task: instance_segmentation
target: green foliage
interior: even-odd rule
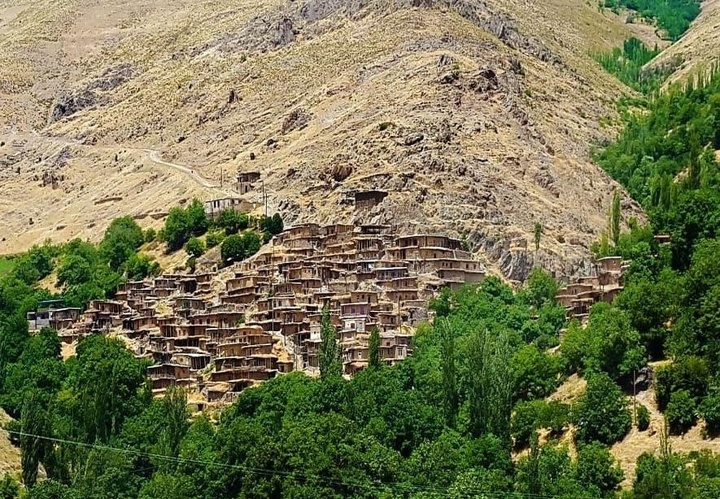
[[[717,436],[720,432],[720,394],[715,387],[702,401],[700,405],[699,412],[705,421],[707,433],[711,436]]]
[[[561,351],[571,369],[581,369],[588,372],[605,372],[614,380],[619,380],[631,374],[645,363],[644,350],[641,344],[639,333],[631,327],[628,316],[623,311],[613,307],[601,301],[592,308],[588,325],[584,330],[579,324],[571,324],[566,333],[561,346]]]
[[[636,408],[636,423],[637,427],[640,431],[644,431],[648,429],[650,424],[650,412],[644,404],[638,404]]]
[[[679,302],[682,291],[682,282],[677,273],[666,267],[656,277],[643,275],[631,280],[614,303],[626,313],[630,321],[631,326],[639,332],[642,343],[652,360],[657,360],[664,357],[664,346],[669,333],[667,326],[670,320],[678,316],[679,310]]]
[[[206,241],[206,247],[209,249],[213,248],[222,243],[225,238],[225,232],[214,231],[210,232],[206,235],[205,243]]]
[[[220,213],[214,223],[218,227],[223,229],[228,236],[236,234],[240,231],[243,231],[247,229],[249,225],[249,218],[247,214],[237,212],[232,209],[226,209]]]
[[[672,393],[670,400],[666,407],[665,414],[669,429],[672,434],[683,434],[695,424],[697,417],[697,409],[695,400],[687,390],[680,390]]]
[[[9,474],[5,474],[0,483],[0,499],[14,499],[18,497],[20,490],[18,482]]]
[[[321,328],[321,343],[319,353],[319,364],[320,376],[324,379],[341,376],[343,372],[341,357],[341,349],[337,341],[337,336],[336,329],[331,323],[329,311],[326,306],[322,311]]]
[[[142,229],[138,225],[133,218],[129,216],[125,216],[112,221],[106,231],[103,239],[100,244],[99,249],[101,255],[109,264],[111,269],[117,271],[138,249],[143,243],[145,239]]]
[[[541,222],[536,222],[534,226],[534,239],[535,251],[539,250],[542,233],[543,229],[541,224],[539,223]]]
[[[621,208],[619,191],[616,190],[613,194],[613,198],[609,218],[609,222],[608,226],[610,238],[614,245],[617,247],[619,242],[621,227],[620,228],[621,216]]]
[[[242,261],[258,252],[261,246],[261,239],[255,231],[248,230],[241,235],[232,235],[225,238],[222,243],[221,248],[221,259],[225,263]]]
[[[664,411],[670,401],[671,397],[673,393],[681,390],[685,391],[696,400],[698,400],[706,395],[709,385],[710,373],[707,361],[702,358],[692,356],[688,356],[678,360],[671,365],[660,367],[655,371],[655,381],[656,399],[660,410]]]
[[[0,278],[1,278],[10,273],[14,269],[15,265],[15,260],[13,257],[3,256],[0,259]]]
[[[201,256],[205,251],[205,244],[199,239],[194,237],[189,239],[184,248],[186,252],[189,256],[197,258]]]
[[[148,228],[144,233],[143,236],[145,244],[146,243],[150,243],[154,241],[158,238],[158,234],[156,230],[152,228]]]
[[[281,233],[284,228],[284,224],[281,216],[278,212],[271,217],[262,217],[260,221],[260,226],[261,230],[268,233],[272,235],[276,235]]]
[[[522,448],[528,446],[535,435],[536,430],[543,428],[549,428],[552,435],[558,435],[562,433],[565,427],[571,420],[569,406],[555,401],[549,402],[542,400],[535,400],[527,402],[521,402],[517,404],[514,409],[511,421],[511,433],[516,448]]]
[[[561,369],[560,358],[543,352],[533,345],[526,345],[516,351],[510,363],[512,365],[513,395],[513,400],[529,400],[543,398],[549,395],[559,386]]]
[[[370,333],[368,342],[369,358],[368,367],[372,369],[376,369],[381,366],[380,349],[380,335],[379,331],[377,327],[373,327]]]
[[[579,448],[575,468],[576,479],[580,483],[585,484],[588,489],[598,491],[600,496],[609,493],[618,489],[620,483],[623,479],[624,475],[618,464],[614,459],[607,447],[594,441],[594,443],[583,445]]]
[[[631,37],[625,41],[622,48],[614,48],[611,52],[594,54],[594,58],[602,65],[604,69],[616,76],[622,82],[640,92],[647,94],[657,90],[672,70],[666,67],[658,69],[647,70],[643,67],[661,52],[658,48],[650,49],[637,38]]]
[[[470,420],[470,433],[476,437],[486,434],[491,434],[506,442],[510,443],[510,419],[512,407],[512,375],[510,371],[511,349],[506,335],[501,332],[478,331],[468,338],[467,352],[468,380],[468,396]]]
[[[604,7],[616,10],[619,6],[627,8],[636,12],[645,18],[656,21],[658,26],[664,31],[670,40],[675,41],[679,39],[689,27],[691,22],[700,14],[700,0],[604,0]]]
[[[158,262],[154,261],[147,255],[133,254],[128,259],[124,266],[125,277],[129,280],[140,280],[145,278],[145,277],[158,275],[161,270]]]
[[[595,441],[609,445],[622,439],[628,432],[631,426],[631,418],[626,399],[619,386],[605,373],[592,374],[588,379],[586,392],[579,403],[575,415],[577,427],[576,438],[580,443],[589,443]]]
[[[197,237],[203,235],[208,230],[210,223],[205,213],[203,205],[199,200],[195,199],[185,208],[177,207],[172,208],[168,214],[163,230],[163,237],[167,245],[168,251],[175,251],[181,249],[186,242],[193,236]]]

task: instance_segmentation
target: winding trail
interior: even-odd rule
[[[145,158],[156,164],[164,167],[173,169],[186,175],[195,182],[203,187],[213,189],[220,189],[219,185],[209,180],[198,173],[193,168],[183,165],[166,161],[162,159],[162,152],[158,150],[128,147],[120,145],[112,146],[100,146],[84,144],[79,141],[60,137],[42,135],[34,130],[31,135],[12,133],[7,135],[7,142],[10,143],[14,140],[46,140],[64,145],[75,146],[89,148],[109,150],[117,152],[124,151],[141,152]]]
[[[211,188],[219,188],[218,184],[213,183],[203,177],[192,169],[186,166],[165,161],[161,159],[161,152],[156,150],[148,149],[137,149],[125,148],[128,150],[136,150],[146,152],[149,160],[157,164],[172,168],[186,174],[196,182],[204,187]]]

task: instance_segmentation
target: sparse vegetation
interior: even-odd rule
[[[633,37],[625,41],[622,48],[616,48],[607,53],[594,53],[594,57],[606,70],[614,75],[621,81],[632,88],[642,93],[649,94],[659,89],[662,83],[672,71],[673,67],[665,67],[658,69],[644,69],[644,66],[661,52],[657,47],[650,49],[638,39]]]
[[[689,27],[691,22],[700,14],[700,0],[604,0],[604,6],[615,11],[620,7],[624,7],[634,11],[644,18],[656,21],[658,26],[665,31],[669,39],[674,41],[678,39],[686,32]]]

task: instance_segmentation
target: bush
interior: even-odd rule
[[[534,345],[525,345],[515,353],[511,362],[513,374],[513,396],[515,400],[529,400],[543,398],[551,394],[557,387],[559,383],[560,366],[558,358],[540,351]]]
[[[169,251],[175,251],[180,249],[193,236],[197,237],[203,235],[207,230],[209,226],[209,221],[206,216],[202,203],[195,198],[186,209],[175,207],[170,210],[163,229],[163,238],[167,245]]]
[[[601,496],[617,489],[624,476],[622,471],[619,466],[610,453],[607,447],[598,443],[592,443],[590,444],[581,446],[578,450],[576,464],[576,479],[586,487],[596,489],[603,493],[597,496]]]
[[[114,270],[118,270],[144,242],[144,235],[142,230],[131,216],[125,216],[112,221],[106,231],[103,239],[99,247],[101,255],[109,262],[110,267]]]
[[[208,233],[205,240],[207,249],[210,249],[222,243],[225,238],[225,233],[217,231]]]
[[[243,213],[239,213],[232,209],[226,209],[219,214],[215,222],[216,226],[224,229],[226,235],[236,234],[240,231],[248,229],[249,223],[249,217]]]
[[[522,448],[529,445],[533,434],[538,428],[549,428],[552,435],[558,435],[562,433],[565,426],[570,420],[570,409],[568,405],[556,401],[548,402],[541,400],[526,402],[521,402],[516,405],[511,420],[511,435],[514,439],[516,448]]]
[[[650,413],[646,406],[642,404],[638,404],[636,408],[636,425],[639,431],[644,431],[649,428],[650,420]]]
[[[705,396],[707,392],[710,378],[710,371],[706,360],[698,357],[688,356],[677,361],[669,366],[661,367],[656,370],[655,377],[656,399],[660,410],[664,411],[668,404],[673,393],[682,390],[688,391],[691,396],[697,400]]]
[[[276,235],[282,232],[284,228],[284,224],[282,218],[278,212],[271,217],[262,217],[260,221],[260,229],[272,235]]]
[[[188,255],[196,258],[201,256],[205,251],[205,247],[203,243],[200,239],[193,237],[185,244],[185,250]]]
[[[631,418],[626,399],[619,386],[605,373],[598,373],[589,377],[586,392],[578,405],[576,416],[577,430],[576,436],[579,442],[588,443],[595,441],[608,445],[612,444],[622,439],[629,432],[631,425]]]
[[[700,405],[700,413],[706,423],[706,431],[711,435],[717,435],[720,431],[720,393],[714,389],[702,402]]]
[[[691,394],[686,390],[679,390],[671,395],[670,400],[665,411],[665,415],[668,425],[671,434],[679,435],[685,433],[695,424],[697,416],[696,411],[696,404]]]
[[[149,243],[155,241],[158,236],[158,233],[152,228],[148,228],[144,233],[144,241],[145,243]]]
[[[153,261],[150,257],[143,255],[133,254],[124,265],[124,269],[127,279],[132,280],[139,280],[152,275],[156,275],[160,273],[160,266],[158,262]]]

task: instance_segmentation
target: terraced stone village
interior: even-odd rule
[[[66,344],[72,344],[84,336],[98,331],[124,338],[137,356],[152,361],[148,371],[154,394],[160,395],[171,385],[182,386],[201,395],[208,403],[229,403],[244,388],[297,369],[317,375],[322,309],[327,306],[340,343],[345,375],[350,375],[368,366],[368,341],[371,330],[377,327],[381,337],[380,356],[389,365],[407,357],[412,351],[411,339],[416,326],[429,318],[428,302],[442,287],[482,281],[486,269],[465,250],[460,240],[440,235],[424,234],[397,236],[385,225],[329,225],[303,224],[284,231],[251,258],[221,270],[187,274],[168,274],[120,285],[113,300],[94,300],[83,314],[80,309],[63,307],[62,302],[46,302],[28,315],[31,330],[49,326],[57,330]]]

